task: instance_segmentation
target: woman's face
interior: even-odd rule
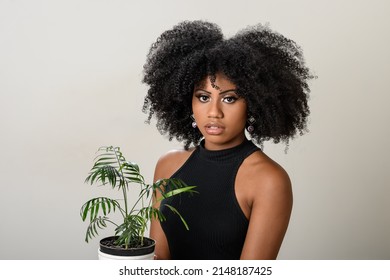
[[[235,92],[236,86],[222,74],[217,74],[214,84],[217,87],[213,87],[209,76],[196,86],[195,85],[192,101],[192,109],[197,126],[205,139],[205,148],[211,150],[217,150],[230,148],[241,144],[245,138],[245,127],[247,116],[247,106],[245,100],[239,97]]]

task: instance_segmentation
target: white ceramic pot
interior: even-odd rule
[[[100,248],[98,251],[98,259],[101,260],[153,260],[154,258],[154,250],[152,253],[144,255],[132,256],[120,256],[108,254],[101,252]]]

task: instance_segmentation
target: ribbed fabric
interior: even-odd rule
[[[161,204],[161,210],[168,219],[161,224],[167,238],[172,259],[199,259],[203,260],[212,259],[239,259],[245,239],[248,226],[248,222],[237,201],[234,190],[234,184],[237,172],[244,159],[258,149],[251,141],[245,140],[241,145],[225,150],[212,151],[204,149],[204,141],[200,144],[179,170],[172,175],[173,178],[180,178],[189,185],[196,185],[198,194],[191,195],[185,194],[164,200]],[[187,232],[178,215],[172,213],[165,204],[171,205],[177,209],[187,222],[190,228]]]

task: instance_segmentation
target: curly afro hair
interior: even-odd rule
[[[194,129],[191,124],[192,105],[191,101],[195,85],[208,77],[214,77],[218,73],[222,73],[236,85],[236,93],[247,101],[248,116],[255,117],[254,130],[251,134],[252,141],[262,145],[263,141],[272,140],[276,143],[281,141],[286,143],[298,133],[303,134],[306,130],[307,118],[309,114],[308,100],[309,88],[307,81],[313,77],[305,65],[301,49],[295,42],[271,30],[266,26],[258,25],[244,29],[231,38],[225,39],[219,27],[215,24],[203,21],[184,21],[175,26],[170,30],[164,32],[150,48],[144,68],[143,82],[150,86],[144,101],[143,112],[149,114],[147,122],[155,115],[157,122],[157,127],[161,134],[167,134],[170,141],[174,138],[183,143],[187,150],[191,144],[197,145],[202,137],[198,129]]]

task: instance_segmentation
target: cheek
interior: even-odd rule
[[[228,123],[228,130],[233,133],[242,132],[240,131],[245,130],[247,117],[245,111],[233,111],[235,112],[231,112],[228,116],[226,113],[225,117],[225,121],[227,125]]]
[[[193,105],[192,108],[192,113],[195,118],[198,119],[202,114],[199,109],[199,107]]]
[[[199,102],[199,100],[195,99],[197,100],[193,100],[192,105],[192,112],[196,119],[200,120],[202,118],[207,118],[208,114],[208,109],[206,105],[205,107],[205,104]]]
[[[248,119],[247,114],[246,107],[247,106],[243,107],[239,114],[240,118],[239,118],[240,120],[241,128],[244,128],[245,130],[246,123],[247,117]]]
[[[198,110],[199,111],[198,101],[194,96],[192,99],[192,106],[191,104],[192,108],[192,112],[195,114]]]
[[[237,125],[241,126],[245,126],[247,118],[247,107],[245,103],[241,104],[239,105],[241,106],[236,107],[234,111],[235,112],[231,112],[231,116],[233,116]]]

